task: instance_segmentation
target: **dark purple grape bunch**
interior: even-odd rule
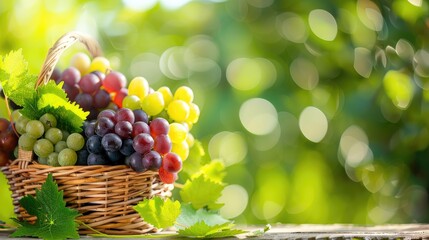
[[[138,172],[149,170],[157,171],[161,167],[162,161],[162,156],[171,151],[172,143],[168,135],[169,127],[168,121],[162,118],[156,118],[149,122],[148,115],[142,110],[132,110],[123,107],[115,112],[109,109],[101,111],[98,115],[96,120],[86,122],[84,126],[84,134],[87,138],[86,143],[86,149],[78,153],[78,165],[113,165],[124,164],[128,165],[134,170]]]

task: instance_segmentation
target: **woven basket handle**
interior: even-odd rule
[[[49,81],[53,71],[60,58],[62,54],[65,50],[76,42],[80,42],[84,44],[87,50],[88,50],[92,57],[101,56],[102,54],[101,48],[96,40],[82,33],[73,31],[65,34],[59,38],[49,50],[35,85],[35,88],[43,84],[45,84]],[[18,164],[20,169],[26,169],[32,160],[32,152],[19,149],[18,158],[11,162],[11,166],[12,165]]]
[[[85,34],[78,32],[74,31],[65,34],[58,39],[55,43],[49,50],[37,80],[35,87],[36,88],[42,84],[46,84],[49,81],[53,71],[60,57],[65,50],[76,42],[78,41],[84,44],[87,49],[92,56],[93,57],[101,56],[102,52],[100,47],[97,41],[89,36]]]

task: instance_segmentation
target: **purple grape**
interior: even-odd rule
[[[98,154],[90,153],[87,160],[88,165],[106,165],[108,164],[108,160],[102,155]]]
[[[103,151],[103,149],[101,143],[102,138],[101,137],[97,135],[93,135],[87,139],[86,146],[87,150],[91,153],[97,154],[101,154]]]
[[[87,122],[85,122],[84,127],[84,132],[86,137],[88,138],[94,135],[95,133],[95,128],[96,122],[94,119],[93,121]]]
[[[90,109],[89,110],[89,115],[87,116],[87,120],[91,120],[91,121],[96,119],[98,115],[98,113],[99,113],[97,109],[93,108],[92,108]]]
[[[77,161],[75,165],[82,165],[80,166],[88,165],[87,159],[88,159],[89,154],[88,150],[84,149],[82,149],[77,152]]]
[[[158,152],[154,151],[150,151],[144,155],[142,159],[143,165],[144,168],[147,169],[151,170],[156,171],[161,167],[162,161],[161,155]]]
[[[133,110],[133,111],[135,118],[135,122],[141,121],[146,123],[147,125],[149,117],[148,116],[146,112],[140,109],[135,109],[137,110]]]
[[[100,80],[102,82],[104,80],[105,76],[105,74],[99,71],[94,71],[90,73],[93,74],[97,76]]]
[[[80,93],[76,96],[75,101],[76,103],[86,111],[90,111],[88,110],[92,109],[93,103],[93,99],[91,95],[87,93]]]
[[[140,153],[136,152],[134,153],[126,159],[126,163],[128,163],[128,164],[134,171],[138,172],[142,172],[146,170],[143,165],[142,159],[142,155]]]
[[[154,145],[154,141],[151,135],[146,133],[140,133],[142,134],[138,134],[133,140],[133,147],[137,153],[138,152],[144,154],[148,152],[152,149]]]
[[[102,110],[99,114],[97,118],[98,119],[102,118],[100,117],[105,117],[109,119],[114,123],[116,123],[116,117],[115,119],[116,114],[114,110],[108,109],[104,109],[106,110]]]
[[[131,123],[131,124],[135,122],[135,117],[133,111],[127,108],[120,108],[116,113],[116,120],[117,122],[122,121],[127,121]]]
[[[133,147],[133,140],[131,139],[124,139],[120,151],[124,156],[129,156],[135,152],[134,148]]]
[[[133,126],[130,122],[126,121],[118,121],[115,126],[115,133],[123,139],[125,139],[130,138],[132,133],[133,127]]]
[[[64,83],[69,85],[71,86],[76,85],[79,81],[81,77],[80,71],[77,69],[73,67],[68,67],[70,68],[65,69],[61,75],[61,80],[65,82]]]
[[[93,94],[100,89],[101,83],[100,79],[95,74],[91,74],[91,73],[83,76],[79,82],[79,86],[80,88],[84,93]]]
[[[141,133],[145,133],[150,134],[150,130],[149,125],[148,126],[145,122],[139,121],[140,122],[135,122],[133,125],[132,133],[132,137],[134,137]]]
[[[122,141],[120,137],[117,135],[113,133],[107,133],[107,134],[103,136],[101,143],[104,149],[109,152],[118,151],[119,151],[122,145]]]
[[[79,93],[79,89],[77,85],[73,85],[63,84],[62,88],[66,93],[70,101],[75,101],[76,97]]]
[[[115,125],[113,121],[106,117],[102,117],[98,119],[95,126],[95,132],[98,136],[102,137],[108,133],[110,133],[114,132],[114,127]]]
[[[61,80],[61,76],[62,74],[59,68],[54,68],[54,69],[51,75],[50,79],[54,80],[58,85],[58,82],[56,82]]]
[[[110,151],[106,152],[107,159],[114,165],[122,164],[125,157],[121,152],[117,151],[109,152]]]
[[[94,96],[94,107],[97,108],[106,108],[109,104],[111,100],[110,96],[108,92],[102,89],[100,89]]]

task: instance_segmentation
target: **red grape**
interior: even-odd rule
[[[160,134],[154,138],[154,150],[158,152],[159,154],[163,155],[171,151],[172,145],[172,144],[171,140],[169,136],[164,134]]]
[[[117,92],[116,93],[114,97],[113,102],[121,108],[122,106],[123,99],[128,95],[128,90],[126,88],[122,88]]]
[[[99,78],[95,74],[91,74],[91,73],[83,76],[79,82],[79,86],[82,91],[82,92],[87,93],[92,95],[93,94],[98,90],[99,90],[101,86],[101,82]]]
[[[150,131],[152,136],[155,137],[158,135],[163,134],[167,135],[169,130],[169,124],[167,120],[163,118],[156,118],[150,122]]]
[[[0,135],[0,149],[6,153],[10,153],[10,152],[14,151],[14,150],[18,143],[18,138],[13,131],[9,131],[5,132],[2,132]]]
[[[115,126],[115,133],[123,139],[125,139],[130,138],[132,133],[133,127],[133,126],[130,122],[126,121],[118,121]]]
[[[170,153],[165,154],[164,158],[163,156],[162,166],[165,170],[171,173],[176,173],[180,171],[182,167],[182,161],[179,155],[175,154],[177,153],[170,152]]]
[[[132,133],[132,137],[134,137],[141,133],[145,133],[150,134],[150,129],[148,125],[144,122],[138,121],[140,122],[135,122],[133,125]]]
[[[135,119],[133,111],[127,108],[120,108],[116,113],[116,122],[125,121],[127,121],[131,123],[131,124],[134,123]]]
[[[174,183],[177,178],[177,173],[171,173],[167,171],[162,167],[160,167],[158,172],[159,174],[160,180],[165,183],[170,184]]]
[[[125,87],[127,82],[125,77],[122,73],[114,71],[111,71],[110,73],[106,75],[102,83],[103,87],[110,93],[114,92],[118,92],[120,89]]]
[[[80,71],[77,69],[73,67],[69,67],[62,72],[61,76],[61,80],[65,82],[64,83],[69,85],[72,86],[78,83],[81,77]]]
[[[7,119],[3,118],[0,118],[0,132],[6,131],[10,124],[10,123]]]
[[[116,123],[116,119],[115,115],[116,115],[115,111],[108,109],[101,111],[98,116],[97,119],[100,119],[101,117],[105,117],[109,119],[114,123]]]
[[[144,155],[142,159],[143,166],[145,169],[157,171],[161,166],[162,162],[162,159],[159,153],[155,151],[151,151],[145,154]]]
[[[8,164],[9,160],[9,154],[5,152],[1,151],[0,152],[0,166],[6,166]]]
[[[138,134],[133,140],[133,146],[136,152],[138,152],[142,154],[144,154],[148,152],[153,148],[154,142],[153,138],[148,134],[144,133],[140,133],[142,134]]]

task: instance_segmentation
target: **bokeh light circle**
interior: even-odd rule
[[[224,204],[220,210],[220,214],[224,217],[228,219],[234,218],[238,216],[243,213],[246,208],[248,204],[248,194],[246,190],[242,186],[238,185],[229,185],[224,188],[221,196],[218,201]]]
[[[309,24],[312,31],[317,37],[326,41],[332,41],[335,39],[338,30],[336,21],[332,14],[328,12],[325,10],[319,9],[315,9],[310,12],[309,17]]]
[[[304,109],[301,113],[299,119],[299,126],[301,131],[306,138],[311,141],[316,143],[321,141],[325,136],[327,132],[328,128],[328,122],[327,118],[323,112],[319,109],[311,106]]]
[[[315,65],[311,62],[303,58],[297,58],[291,63],[290,68],[290,73],[294,82],[300,87],[303,89],[308,90],[312,90],[318,85],[319,79],[319,74],[317,69]]]
[[[242,161],[246,157],[248,149],[244,137],[240,134],[235,132],[231,132],[223,131],[213,136],[209,142],[208,149],[211,159],[220,159],[224,162],[225,166],[229,166]]]
[[[239,112],[239,117],[242,124],[246,130],[253,134],[258,135],[263,135],[271,133],[275,129],[278,124],[278,117],[277,112],[275,108],[272,103],[264,99],[260,98],[254,98],[249,100],[248,100],[241,105]]]

